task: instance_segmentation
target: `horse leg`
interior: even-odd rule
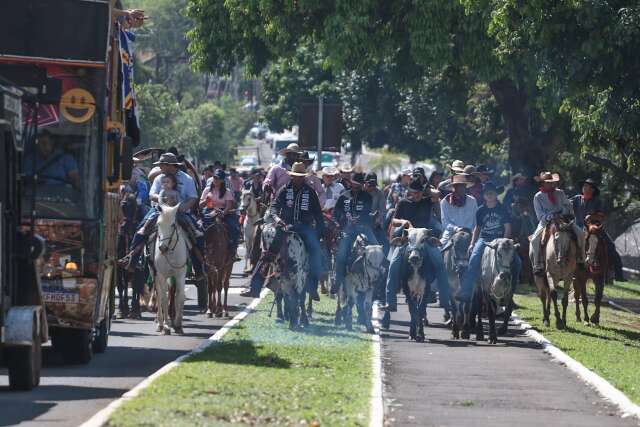
[[[232,266],[228,268],[228,273],[226,276],[224,284],[224,297],[223,310],[223,314],[226,318],[227,317],[229,316],[228,303],[228,296],[229,284],[232,267]]]
[[[285,309],[289,315],[289,328],[293,330],[298,326],[298,306],[297,297],[289,294],[290,293],[285,293]]]
[[[581,299],[584,315],[583,320],[584,318],[584,324],[588,326],[590,320],[588,312],[588,308],[589,300],[586,288],[587,286],[587,281],[586,276],[582,284],[581,291]],[[595,280],[594,283],[596,283]]]
[[[363,309],[365,316],[365,325],[367,332],[372,334],[375,333],[375,330],[372,323],[372,317],[373,295],[373,289],[369,289],[364,295],[363,302]]]
[[[572,284],[574,292],[575,314],[576,318],[576,322],[581,322],[581,314],[580,305],[581,301],[584,297],[582,291],[582,287],[581,282],[582,280],[580,272],[576,272],[574,276]]]
[[[355,298],[356,300],[357,323],[366,327],[367,323],[367,317],[365,311],[364,305],[364,301],[365,293],[363,292],[356,292]]]
[[[157,331],[161,332],[165,335],[170,335],[170,329],[167,324],[169,314],[168,299],[168,279],[158,274],[156,284],[158,304],[157,315],[158,323],[158,327]]]
[[[498,335],[503,335],[507,334],[508,330],[508,326],[513,310],[513,306],[514,304],[513,299],[513,295],[510,295],[507,299],[507,303],[505,308],[504,319],[503,323],[498,330]]]
[[[600,309],[603,297],[604,286],[605,280],[605,273],[598,275],[594,277],[595,292],[595,296],[594,300],[595,308],[593,315],[591,317],[591,322],[596,325],[599,325],[600,315]]]
[[[476,341],[484,341],[484,335],[482,315],[483,303],[483,296],[477,293],[476,294],[477,301],[476,308],[474,315],[474,319],[477,314],[476,326],[475,324],[476,330]]]
[[[309,326],[309,318],[305,309],[305,301],[307,296],[306,292],[304,292],[298,296],[298,300],[300,313],[300,323],[305,327]],[[311,298],[309,295],[309,302],[311,302]]]
[[[217,272],[215,267],[211,266],[207,270],[207,300],[208,298],[207,307],[207,311],[206,313],[208,318],[212,318],[215,306],[215,293],[214,291],[217,278],[216,279]]]
[[[185,298],[185,281],[186,271],[182,274],[178,274],[175,278],[174,288],[175,296],[175,301],[174,305],[175,315],[173,324],[174,330],[177,334],[184,334],[182,325],[184,308]]]
[[[491,297],[485,296],[485,302],[487,306],[488,310],[489,330],[489,335],[488,344],[497,344],[497,339],[496,326],[495,327],[496,322],[496,318],[497,304]]]
[[[338,296],[336,299],[336,309],[334,325],[337,326],[342,322],[342,318],[341,297],[341,293],[339,292]]]
[[[306,310],[306,315],[309,317],[307,318],[312,318],[313,312],[313,301],[310,294],[309,294],[307,299],[308,299]]]
[[[351,329],[352,331],[352,313],[354,302],[352,297],[351,296],[347,296],[344,304],[343,309],[342,317],[345,324],[345,328],[350,331]]]
[[[416,342],[425,342],[424,321],[424,317],[426,313],[427,297],[428,294],[424,294],[419,301],[419,304],[416,304]]]
[[[409,337],[412,341],[416,339],[416,324],[417,320],[416,317],[417,305],[415,301],[414,297],[410,296],[407,298],[408,310],[409,308],[410,320]]]
[[[556,328],[561,330],[564,326],[562,322],[561,315],[560,311],[559,311],[557,298],[558,296],[558,292],[554,285],[550,291],[550,298],[554,308],[554,314],[556,322]]]
[[[282,292],[279,288],[276,292],[274,297],[276,302],[277,319],[275,320],[278,322],[284,322],[285,318],[283,311],[283,294]]]
[[[570,286],[571,286],[570,281],[569,283],[567,278],[563,282],[563,289],[564,289],[562,301],[562,321],[565,326],[567,325],[566,314],[568,306],[568,302]]]
[[[215,307],[215,317],[218,318],[222,317],[222,283],[219,281],[214,292],[216,293],[217,297],[217,299]]]

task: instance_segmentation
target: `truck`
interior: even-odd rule
[[[130,60],[122,44],[122,27],[114,11],[121,6],[119,1],[109,0],[4,0],[0,17],[0,76],[36,97],[36,103],[22,103],[22,130],[27,135],[21,155],[20,224],[23,231],[42,236],[48,242],[41,261],[36,263],[38,278],[41,282],[47,329],[53,348],[69,363],[88,363],[94,354],[107,350],[114,301],[117,231],[120,215],[118,190],[122,181],[131,178],[133,148],[139,136],[135,120],[127,106],[130,100],[125,89],[131,85],[122,65]]]
[[[41,346],[48,340],[47,320],[43,306],[41,286],[35,263],[44,250],[43,240],[20,227],[20,185],[20,160],[23,144],[21,114],[23,92],[14,86],[0,83],[0,154],[0,211],[2,215],[0,222],[0,352],[9,372],[9,384],[12,389],[29,390],[39,384],[42,356]]]

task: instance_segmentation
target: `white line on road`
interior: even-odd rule
[[[384,421],[383,392],[381,374],[382,369],[380,331],[378,306],[374,302],[373,309],[372,318],[374,325],[375,333],[372,337],[373,343],[372,372],[373,376],[371,396],[370,419],[369,427],[383,427]]]
[[[630,416],[634,416],[640,419],[640,406],[636,405],[623,393],[603,378],[587,368],[579,362],[572,358],[554,345],[540,333],[533,329],[531,325],[525,322],[513,313],[512,318],[513,322],[526,332],[525,334],[541,345],[544,351],[549,354],[552,358],[563,364],[591,387],[606,400],[617,406],[621,412],[623,418]]]
[[[264,289],[258,298],[254,298],[252,302],[214,334],[191,351],[179,357],[175,360],[165,365],[127,392],[123,394],[120,398],[110,403],[108,406],[97,413],[91,418],[79,427],[100,427],[106,424],[109,418],[117,408],[127,401],[139,395],[141,391],[150,386],[154,380],[178,366],[187,358],[204,350],[217,342],[232,328],[251,313],[270,290]]]

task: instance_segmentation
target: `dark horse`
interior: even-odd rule
[[[576,321],[581,322],[580,302],[583,306],[585,324],[592,323],[598,326],[600,318],[600,310],[604,289],[606,279],[610,273],[611,263],[604,234],[605,232],[601,223],[600,219],[587,217],[585,221],[586,229],[586,240],[585,244],[586,256],[586,264],[585,268],[577,268],[573,283],[576,308]],[[590,319],[588,313],[588,306],[587,283],[590,278],[595,284],[595,296],[594,303],[596,307],[594,312]]]
[[[143,293],[144,279],[146,278],[143,257],[141,257],[141,265],[135,266],[135,271],[131,273],[120,267],[117,267],[117,287],[119,302],[116,314],[116,318],[123,318],[127,317],[138,319],[141,317],[140,310],[140,297]],[[139,216],[139,209],[135,194],[129,193],[124,193],[120,204],[122,216],[118,231],[117,249],[119,258],[123,257],[128,253],[129,249],[130,243],[136,230]],[[130,281],[132,285],[131,307],[129,307],[129,301],[128,290]]]
[[[512,217],[512,234],[514,242],[518,245],[517,250],[518,254],[522,260],[527,260],[529,256],[529,236],[534,233],[536,226],[533,219],[532,212],[530,212],[529,202],[519,197],[515,197],[511,207]],[[523,262],[519,280],[520,283],[527,283],[532,288],[536,287],[531,263],[527,262]]]

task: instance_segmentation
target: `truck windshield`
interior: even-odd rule
[[[62,96],[59,105],[41,105],[38,114],[38,128],[36,138],[26,138],[23,156],[23,214],[28,215],[34,208],[36,218],[67,219],[94,219],[98,217],[100,180],[102,173],[100,162],[102,127],[101,129],[101,104],[95,100],[102,99],[100,79],[101,71],[65,69],[64,72]],[[25,105],[22,118],[27,122],[33,119],[33,112]]]

